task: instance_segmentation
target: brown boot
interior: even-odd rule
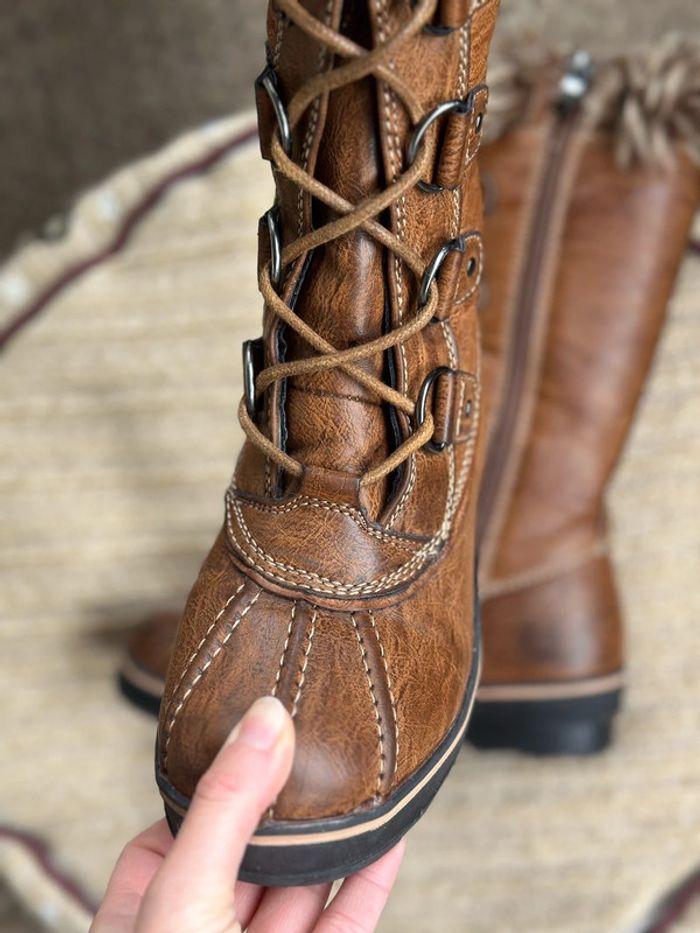
[[[541,753],[589,753],[605,747],[622,688],[623,649],[620,610],[607,541],[604,494],[626,437],[650,365],[698,200],[700,175],[678,130],[694,125],[697,158],[699,133],[691,80],[686,91],[678,75],[700,75],[699,54],[677,44],[643,62],[615,63],[592,75],[586,55],[575,56],[566,76],[540,82],[521,105],[524,118],[482,152],[482,168],[490,211],[486,227],[488,301],[483,313],[484,378],[489,442],[480,506],[480,574],[485,650],[483,679],[469,736],[480,747],[510,746]]]
[[[481,195],[475,160],[486,102],[485,61],[497,10],[496,0],[323,0],[274,0],[269,13],[269,64],[258,83],[262,151],[273,162],[278,199],[261,226],[260,287],[266,302],[262,339],[246,346],[247,393],[238,412],[248,438],[226,497],[226,520],[190,596],[174,649],[161,708],[156,773],[170,823],[176,831],[198,780],[243,712],[263,693],[279,696],[295,720],[297,740],[292,776],[248,848],[241,877],[263,884],[302,884],[342,877],[378,857],[401,837],[430,802],[458,753],[476,688],[479,652],[475,605],[474,547],[479,399],[476,296],[481,270]]]
[[[165,685],[165,679],[177,632],[178,625],[181,617],[179,613],[163,610],[149,615],[137,626],[128,639],[118,674],[119,685],[126,698],[147,712],[158,714]]]

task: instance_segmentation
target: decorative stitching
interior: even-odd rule
[[[304,170],[308,170],[308,162],[314,135],[317,129],[320,110],[321,98],[317,96],[312,105],[301,155],[301,162]],[[300,186],[297,197],[298,217],[298,236],[302,237],[304,230],[304,191]],[[325,65],[327,49],[322,45],[319,51],[317,63],[317,71],[319,74]],[[324,12],[324,23],[329,26],[332,15],[333,5],[333,0],[327,0]]]
[[[172,693],[173,698],[176,695],[188,671],[212,630],[230,604],[243,589],[246,581],[244,580],[236,590],[227,600],[210,625],[207,629],[202,638],[190,656],[184,667]]]
[[[390,701],[394,726],[395,740],[395,752],[394,773],[396,773],[398,766],[398,759],[400,747],[399,738],[399,730],[395,698],[393,692],[393,686],[384,649],[374,615],[373,611],[369,608],[368,613],[375,636],[379,647],[383,665],[385,672],[387,685]]]
[[[272,566],[309,580],[316,591],[349,596],[368,595],[408,579],[424,565],[438,550],[449,535],[452,521],[462,494],[473,458],[480,411],[480,387],[478,374],[476,378],[472,427],[465,444],[464,453],[456,484],[455,482],[456,460],[453,447],[450,448],[448,462],[449,478],[445,513],[440,527],[434,536],[416,552],[411,559],[388,574],[367,583],[349,585],[303,569],[284,564],[265,552],[256,542],[249,530],[231,490],[226,494],[226,525],[233,542],[238,546],[249,565],[272,579],[288,584],[299,584],[260,565],[244,549],[234,531],[230,510],[231,505],[236,513],[239,527],[249,545],[259,557]]]
[[[396,179],[402,163],[401,145],[398,133],[398,109],[396,96],[385,83],[382,90],[387,116],[387,142],[392,182]],[[415,486],[416,476],[415,454],[409,458],[409,478],[405,489],[393,512],[386,523],[387,527],[392,527],[402,513]],[[392,261],[396,291],[398,323],[402,325],[404,318],[403,269],[399,258],[394,256]],[[388,29],[388,12],[386,0],[377,0],[375,7],[377,15],[378,35],[381,44],[385,42]],[[397,224],[396,235],[401,240],[405,239],[406,221],[406,198],[403,194],[395,204]],[[402,387],[405,392],[409,382],[407,356],[404,344],[399,344],[399,355],[402,377]]]
[[[277,11],[278,20],[275,41],[275,45],[272,57],[272,65],[276,68],[279,62],[283,37],[289,23],[288,19],[284,13]]]
[[[384,746],[384,737],[382,725],[382,719],[378,707],[378,702],[376,696],[369,666],[367,662],[367,654],[362,637],[359,631],[354,613],[351,613],[351,619],[360,650],[362,661],[365,671],[369,687],[371,700],[373,707],[379,743],[379,754],[380,762],[379,773],[375,792],[377,796],[381,791],[381,787],[384,776],[385,759]]]
[[[305,652],[304,652],[297,689],[291,712],[291,718],[294,719],[296,715],[303,685],[314,633],[317,613],[316,609],[314,609],[311,621],[311,628]],[[292,615],[287,632],[287,635],[278,670],[274,689],[272,695],[276,697],[276,692],[278,687],[285,656],[287,651],[296,614],[297,603],[295,600],[292,611]],[[276,798],[268,809],[267,814],[268,819],[273,819],[276,802]]]
[[[349,506],[322,499],[300,495],[295,497],[284,505],[273,505],[240,498],[234,488],[228,491],[240,502],[245,506],[261,512],[273,514],[283,514],[307,507],[320,509],[345,515],[350,518],[362,529],[373,537],[402,549],[411,554],[415,554],[415,547],[411,547],[407,539],[395,532],[383,531],[370,525],[360,511]]]
[[[358,595],[371,593],[396,582],[400,582],[425,563],[438,549],[444,539],[438,534],[414,554],[412,558],[398,568],[380,578],[365,584],[351,585],[293,566],[277,560],[258,545],[247,526],[236,501],[227,495],[226,500],[228,506],[232,506],[237,518],[238,525],[246,540],[255,553],[267,563],[281,570],[298,575],[313,582],[316,589],[320,592],[337,593],[347,595]],[[256,563],[246,554],[234,532],[229,508],[226,512],[227,528],[232,538],[254,568],[271,577],[286,583],[294,582],[273,573]]]
[[[292,632],[296,615],[297,601],[294,601],[291,612],[291,616],[281,656],[279,662],[274,685],[272,692],[272,696],[275,697],[278,689]]]
[[[293,703],[291,713],[291,718],[294,719],[297,713],[301,696],[302,688],[304,684],[309,657],[315,632],[315,625],[318,611],[314,608],[311,620],[311,625],[306,648],[304,652],[297,690]]]
[[[260,587],[252,600],[236,617],[223,640],[217,646],[197,674],[192,680],[174,711],[165,731],[165,740],[163,758],[163,772],[167,772],[167,763],[168,751],[175,722],[187,700],[208,669],[215,658],[227,643],[242,620],[252,608],[260,597],[262,591]],[[234,597],[231,597],[218,615],[217,620],[222,615],[225,609]],[[208,631],[213,628],[214,622]]]

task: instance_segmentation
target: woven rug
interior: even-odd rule
[[[0,591],[4,765],[0,773],[0,878],[45,926],[70,932],[84,929],[122,844],[161,812],[152,777],[153,720],[128,706],[116,693],[114,673],[127,628],[154,607],[180,602],[222,519],[222,496],[242,437],[234,415],[241,391],[240,342],[259,330],[260,304],[255,285],[256,221],[272,199],[269,169],[259,159],[249,114],[205,127],[107,180],[79,201],[62,240],[31,243],[0,268],[0,326],[27,321],[8,343],[0,367],[0,553],[4,580]],[[611,497],[615,552],[629,624],[629,688],[614,747],[598,759],[545,761],[511,754],[464,751],[438,800],[412,834],[408,856],[381,930],[458,933],[621,933],[648,928],[655,906],[700,863],[700,522],[700,367],[700,260],[688,255],[651,381]],[[681,918],[676,929],[699,929]]]

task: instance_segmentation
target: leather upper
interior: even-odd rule
[[[461,711],[472,663],[474,587],[474,529],[479,458],[479,363],[476,300],[481,271],[481,193],[474,155],[478,147],[477,110],[486,103],[483,87],[460,112],[436,120],[426,132],[426,183],[449,182],[440,192],[410,187],[377,218],[427,266],[445,243],[463,237],[438,272],[434,320],[408,339],[357,364],[415,402],[427,375],[440,366],[453,371],[436,379],[426,404],[434,423],[434,450],[423,447],[374,483],[363,479],[417,430],[417,420],[384,402],[343,367],[298,374],[271,383],[261,401],[257,428],[302,469],[294,476],[257,444],[246,442],[226,497],[224,525],[190,595],[171,660],[161,712],[158,747],[158,771],[179,793],[189,796],[231,728],[256,697],[274,692],[296,720],[297,744],[292,775],[269,817],[276,820],[302,820],[344,814],[384,799],[434,753]],[[375,340],[416,318],[420,277],[362,227],[316,246],[287,266],[277,290],[301,321],[339,352]],[[407,168],[407,147],[415,126],[397,92],[374,74],[314,97],[293,129],[290,156],[303,171],[355,206],[400,181]],[[461,25],[445,36],[422,30],[397,45],[387,65],[406,82],[425,115],[444,100],[467,100],[470,90],[484,85],[486,56],[497,9],[497,1],[440,3],[433,16],[457,17]],[[295,21],[296,7],[289,2],[290,19],[270,8],[268,57],[282,102],[290,102],[316,74],[333,74],[343,63]],[[379,47],[401,34],[417,13],[409,0],[308,1],[302,9],[363,50]],[[276,170],[277,207],[283,247],[342,216]],[[317,350],[267,306],[263,326],[265,366],[315,357]],[[277,117],[263,93],[259,109],[262,153],[271,157]],[[261,224],[260,268],[269,268],[271,253],[266,226]]]
[[[605,491],[627,436],[650,365],[700,194],[698,170],[679,148],[676,162],[665,169],[618,166],[610,135],[580,125],[569,140],[540,259],[539,288],[527,343],[514,351],[527,265],[533,262],[533,228],[543,223],[538,195],[552,157],[552,138],[558,119],[551,105],[553,86],[538,93],[550,102],[482,151],[482,168],[491,206],[486,225],[488,300],[482,312],[485,410],[491,444],[509,387],[508,368],[521,367],[523,386],[500,485],[487,514],[481,516],[480,574],[484,609],[485,657],[484,684],[521,683],[600,676],[619,669],[623,661],[620,615],[614,578],[606,551]]]

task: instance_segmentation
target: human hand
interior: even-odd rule
[[[162,819],[131,841],[120,856],[91,929],[92,933],[239,933],[243,929],[256,933],[315,931],[319,933],[364,933],[374,930],[393,886],[404,851],[403,843],[346,881],[327,907],[331,884],[286,888],[264,888],[235,880],[247,843],[265,810],[270,806],[290,775],[294,746],[294,731],[291,718],[279,701],[269,696],[257,701],[235,728],[199,784],[176,840]]]

